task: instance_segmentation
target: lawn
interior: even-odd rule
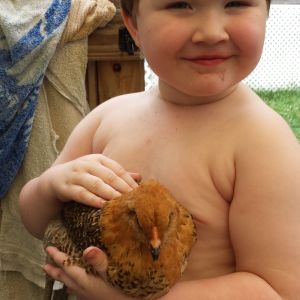
[[[264,90],[256,91],[265,102],[282,116],[287,121],[294,132],[300,143],[300,88],[295,89],[285,89],[272,91],[268,90]]]

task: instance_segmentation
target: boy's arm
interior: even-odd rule
[[[25,226],[30,233],[38,238],[42,238],[48,223],[58,215],[61,209],[63,202],[74,200],[95,207],[101,207],[104,201],[120,195],[120,194],[129,191],[138,185],[132,177],[134,175],[126,171],[116,162],[100,154],[93,154],[93,149],[92,145],[95,133],[100,125],[101,113],[101,109],[99,106],[87,116],[79,123],[71,134],[63,150],[53,165],[40,176],[29,181],[23,188],[20,194],[19,202],[21,217]]]
[[[254,300],[277,300],[281,299],[290,300],[298,299],[300,295],[300,158],[300,145],[285,122],[281,118],[268,115],[262,120],[253,120],[237,130],[243,133],[237,144],[235,156],[235,167],[236,171],[234,193],[229,212],[229,224],[230,236],[236,260],[236,272],[223,276],[187,282],[180,282],[174,286],[168,294],[161,299],[165,300],[180,299],[181,297],[187,300],[241,300],[245,299]]]
[[[192,281],[185,281],[177,283],[167,294],[159,299],[162,300],[175,300],[179,299],[194,300],[242,300],[246,299],[253,300],[283,300],[269,284],[258,276],[254,274],[243,272],[234,273],[214,278],[204,279]],[[76,265],[68,266],[63,262],[68,258],[66,254],[52,247],[48,247],[48,254],[53,260],[56,266],[47,264],[44,268],[44,271],[53,278],[64,283],[72,293],[79,297],[77,299],[100,300],[105,300],[109,299],[120,300],[136,300],[139,298],[130,298],[109,285],[101,278],[105,278],[107,261],[105,255],[100,249],[96,248],[92,256],[89,257],[85,256],[87,263],[93,266],[102,277],[97,277],[88,273],[82,268]],[[294,300],[296,298],[284,298]]]
[[[236,156],[236,179],[233,199],[230,207],[229,220],[230,235],[236,258],[236,271],[252,273],[264,280],[267,285],[271,287],[284,299],[297,299],[300,294],[300,286],[299,282],[300,274],[300,145],[292,133],[285,121],[278,117],[267,115],[262,120],[258,120],[256,125],[253,121],[244,128],[240,128],[245,137],[240,141]],[[249,291],[250,295],[256,291],[253,285],[253,292]],[[264,124],[259,126],[260,121]]]
[[[299,282],[300,274],[300,146],[285,123],[277,118],[267,129],[254,130],[255,123],[244,128],[238,128],[245,134],[243,140],[239,141],[236,154],[236,178],[234,194],[229,213],[229,221],[230,235],[236,258],[236,272],[231,274],[212,278],[177,283],[168,294],[160,298],[164,300],[180,299],[215,300],[247,299],[252,300],[262,299],[267,300],[287,299],[294,300],[300,296],[300,286]],[[58,260],[59,269],[52,266],[49,270],[52,276],[56,276],[57,272],[64,277],[75,279],[73,289],[85,287],[85,296],[90,300],[97,300],[106,299],[109,294],[114,295],[114,299],[127,299],[120,294],[118,298],[109,286],[102,285],[90,285],[86,274],[78,269],[75,274],[69,267],[61,265]],[[99,255],[92,262],[96,267],[105,264],[103,256]],[[62,259],[65,254],[54,251],[56,257]],[[87,297],[93,294],[106,296]],[[262,128],[266,128],[266,124],[263,124]],[[97,293],[92,289],[99,289]],[[101,282],[101,278],[97,279]]]

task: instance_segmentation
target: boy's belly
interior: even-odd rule
[[[204,278],[214,277],[224,275],[235,271],[235,262],[233,252],[229,241],[224,238],[220,239],[213,235],[205,234],[205,237],[201,237],[201,231],[203,234],[203,230],[201,228],[200,233],[198,229],[198,238],[197,242],[193,248],[188,260],[188,264],[183,276],[181,280],[194,280]]]

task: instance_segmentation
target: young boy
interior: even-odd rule
[[[49,221],[59,213],[62,203],[71,199],[98,207],[105,201],[136,186],[132,178],[139,178],[132,171],[138,172],[143,179],[155,178],[164,184],[193,215],[197,228],[198,240],[192,251],[187,269],[182,278],[163,299],[220,299],[224,300],[249,299],[259,300],[300,299],[300,149],[299,144],[284,120],[267,106],[257,95],[241,82],[256,66],[260,58],[263,46],[269,3],[264,0],[231,1],[210,0],[175,1],[169,0],[122,1],[124,21],[136,43],[142,50],[148,62],[159,78],[159,86],[149,91],[117,97],[96,108],[75,129],[54,166],[25,186],[20,197],[20,206],[24,222],[30,232],[41,239]],[[46,265],[44,270],[54,278],[65,283],[69,289],[81,299],[97,300],[104,299],[129,299],[105,283],[105,258],[100,250],[94,248],[86,249],[86,258],[103,274],[103,279],[88,275],[77,266],[62,266],[66,255],[50,247],[48,252],[60,268]]]

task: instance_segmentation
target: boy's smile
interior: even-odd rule
[[[160,88],[167,84],[169,92],[172,88],[175,94],[184,94],[193,98],[196,104],[206,102],[207,99],[219,98],[249,74],[256,66],[260,58],[263,46],[266,20],[268,14],[266,2],[262,0],[236,1],[210,0],[177,1],[163,0],[140,0],[138,9],[136,26],[129,23],[129,29],[137,44],[142,50],[150,66],[160,79]]]
[[[217,66],[225,62],[231,58],[232,57],[231,55],[215,54],[206,54],[208,55],[203,55],[187,57],[183,57],[182,59],[197,65],[207,67],[212,67]]]

